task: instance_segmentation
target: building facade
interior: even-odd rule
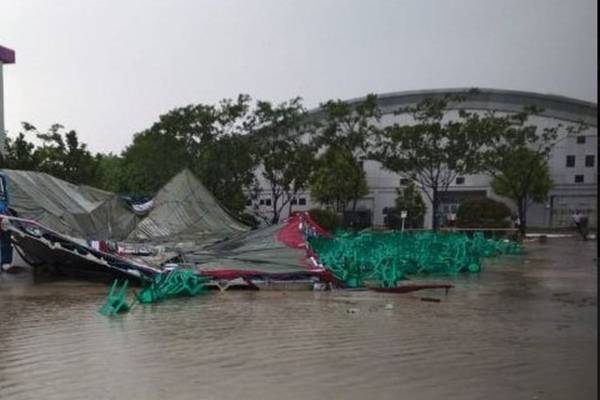
[[[6,136],[5,124],[4,115],[4,100],[3,77],[3,68],[5,64],[11,64],[15,62],[15,52],[8,48],[4,47],[0,45],[0,151],[4,150],[4,144]]]
[[[564,127],[584,123],[586,128],[576,136],[567,136],[565,131],[553,149],[548,162],[554,185],[547,202],[530,206],[527,217],[529,227],[564,227],[572,224],[571,215],[577,208],[587,214],[591,225],[595,225],[597,218],[597,165],[598,161],[597,134],[597,104],[560,96],[518,91],[491,89],[479,89],[477,93],[470,93],[468,89],[442,89],[393,93],[378,95],[378,102],[383,115],[379,123],[381,127],[395,123],[411,123],[408,115],[395,115],[395,111],[404,107],[415,105],[426,98],[448,95],[462,95],[466,100],[450,107],[446,118],[451,119],[457,115],[459,109],[480,112],[492,110],[501,113],[521,112],[525,106],[535,106],[544,110],[540,114],[530,118],[528,123],[537,125],[539,133],[545,128],[556,127],[559,123]],[[405,179],[384,169],[375,161],[365,161],[364,166],[370,193],[358,202],[358,209],[369,210],[373,225],[378,226],[384,225],[385,209],[393,206],[399,188],[408,183]],[[438,214],[442,216],[456,209],[465,198],[488,197],[503,201],[514,210],[516,206],[509,200],[496,195],[491,188],[491,178],[487,175],[467,175],[456,178],[442,198]],[[248,206],[267,217],[272,214],[272,203],[267,182],[261,181],[262,190],[259,197]],[[294,202],[293,211],[301,211],[320,206],[310,198],[310,192],[300,194]],[[424,225],[430,228],[432,208],[426,196],[422,196],[428,206]],[[313,118],[323,118],[321,110],[312,110]],[[348,103],[358,103],[363,99],[351,99]],[[283,209],[282,217],[287,216],[288,206]]]

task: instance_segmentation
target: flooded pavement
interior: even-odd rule
[[[30,274],[0,275],[0,399],[20,399],[390,399],[595,399],[597,395],[597,274],[596,243],[557,238],[544,244],[528,244],[526,257],[505,256],[485,262],[482,273],[437,281],[451,281],[455,286],[447,296],[439,289],[398,295],[369,292],[229,292],[171,300],[157,305],[139,306],[123,317],[108,319],[97,313],[109,288],[104,285],[69,281],[34,284]],[[440,302],[422,301],[422,297],[437,298]]]

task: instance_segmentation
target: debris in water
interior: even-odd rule
[[[420,298],[421,301],[430,302],[441,302],[441,300],[437,298],[423,297]]]

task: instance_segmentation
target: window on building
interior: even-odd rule
[[[579,144],[585,144],[586,142],[586,137],[584,136],[577,136],[576,142]]]
[[[265,199],[265,205],[267,206],[271,206],[272,204],[272,203],[271,199]]]
[[[298,204],[303,206],[307,204],[306,199],[307,198],[301,198],[298,200]]]
[[[260,199],[259,201],[259,205],[264,205],[265,204],[265,200],[264,199]]]
[[[296,198],[292,198],[291,203],[291,205],[297,205],[297,200]]]
[[[250,206],[252,205],[252,201],[251,199],[247,199],[246,204],[246,206]]]
[[[575,155],[567,155],[566,158],[566,167],[574,167],[575,165]]]
[[[455,182],[457,185],[461,185],[465,183],[465,178],[463,177],[456,177]]]
[[[586,155],[585,160],[585,166],[588,167],[594,167],[595,165],[595,156],[593,155]]]
[[[401,178],[400,181],[400,185],[404,186],[409,185],[410,181],[408,178]]]
[[[584,181],[584,175],[575,175],[575,180],[574,178],[575,183],[583,183]]]

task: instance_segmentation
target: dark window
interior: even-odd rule
[[[585,166],[588,167],[594,167],[595,163],[595,156],[593,155],[586,155],[585,160]]]
[[[296,205],[297,203],[297,199],[295,198],[294,197],[291,201],[291,205]]]
[[[573,155],[567,155],[566,158],[566,167],[574,167],[575,165],[575,156]]]
[[[306,203],[307,203],[305,198],[300,198],[299,201],[299,203],[297,204],[302,205],[306,205]]]
[[[251,206],[252,204],[252,200],[248,199],[246,202],[246,206]]]
[[[457,177],[455,181],[457,185],[461,185],[464,184],[465,180],[465,178],[463,177]]]
[[[259,201],[259,205],[264,205],[265,203],[264,199],[260,199]]]
[[[576,142],[579,144],[585,144],[586,142],[586,137],[584,136],[577,136],[577,138]]]
[[[410,181],[408,178],[401,178],[400,181],[400,185],[404,186],[409,185]]]
[[[266,199],[265,201],[265,205],[267,206],[271,206],[272,202],[271,203],[271,199]]]
[[[584,181],[584,175],[575,175],[575,183],[583,183]]]

